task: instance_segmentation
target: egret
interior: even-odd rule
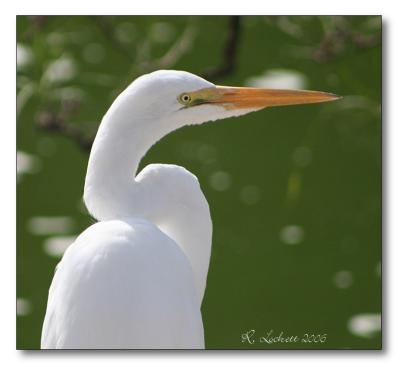
[[[208,204],[195,175],[177,165],[151,164],[137,173],[140,160],[153,144],[169,133],[181,127],[241,115],[270,106],[276,106],[323,102],[338,99],[336,95],[324,92],[231,87],[218,86],[188,72],[160,70],[137,78],[117,97],[101,121],[90,155],[84,189],[84,202],[89,212],[98,222],[86,229],[65,252],[56,270],[50,287],[41,340],[41,348],[82,349],[204,349],[204,332],[200,309],[205,289],[212,242],[212,224]]]

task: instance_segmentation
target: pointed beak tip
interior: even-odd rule
[[[330,100],[334,101],[335,100],[339,100],[343,98],[344,97],[333,93],[326,93],[330,99]]]

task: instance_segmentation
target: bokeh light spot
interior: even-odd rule
[[[249,185],[244,187],[243,187],[240,192],[240,198],[242,202],[248,205],[253,205],[257,204],[260,200],[261,196],[260,188],[254,185]]]
[[[17,316],[26,316],[30,314],[32,310],[32,306],[30,301],[28,299],[22,298],[17,298],[16,304],[16,308]]]
[[[55,237],[51,237],[45,240],[43,246],[43,248],[46,254],[53,257],[62,257],[62,256],[67,248],[75,241],[76,237],[77,236],[57,236]]]
[[[230,174],[226,172],[222,171],[217,171],[212,174],[209,179],[210,186],[215,190],[221,192],[227,190],[231,186],[232,180]]]
[[[284,227],[283,227],[280,233],[280,238],[282,242],[286,244],[293,245],[298,244],[302,242],[304,238],[304,231],[302,227],[297,225],[289,225]]]
[[[349,288],[353,283],[354,282],[352,273],[349,271],[345,270],[341,270],[334,274],[333,281],[336,287],[343,289]]]
[[[364,338],[371,338],[379,332],[381,331],[381,314],[379,313],[373,314],[375,313],[366,313],[364,314],[358,314],[351,317],[348,323],[348,328],[351,333],[356,336]]]

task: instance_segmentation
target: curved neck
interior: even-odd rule
[[[155,128],[153,121],[142,120],[138,121],[126,120],[132,113],[129,104],[122,93],[113,104],[104,117],[100,125],[94,141],[89,159],[84,191],[84,201],[90,213],[97,219],[101,221],[130,216],[134,216],[133,207],[127,205],[127,198],[135,195],[136,186],[135,179],[140,161],[150,147],[168,132]]]
[[[148,138],[141,132],[133,128],[125,134],[115,134],[108,120],[103,120],[95,139],[89,159],[85,185],[85,201],[90,212],[99,220],[103,220],[118,216],[118,212],[110,212],[108,209],[100,210],[90,206],[94,205],[88,197],[93,194],[107,201],[116,199],[118,200],[121,194],[130,191],[134,188],[134,179],[136,175],[140,161],[145,154],[152,145]]]
[[[120,109],[111,108],[105,116],[100,126],[93,145],[89,160],[84,193],[84,201],[90,213],[99,221],[130,217],[144,218],[150,221],[177,243],[188,257],[194,272],[200,303],[204,294],[211,248],[211,223],[208,205],[198,185],[197,180],[193,177],[197,185],[191,193],[179,189],[179,184],[186,185],[188,177],[180,174],[171,175],[167,166],[157,166],[157,175],[144,174],[145,180],[142,173],[135,179],[139,164],[141,159],[152,145],[169,132],[154,127],[163,124],[152,121],[123,121],[124,113],[119,113]],[[164,174],[160,185],[159,174]],[[151,165],[142,171],[151,170]],[[186,209],[182,211],[182,204]]]

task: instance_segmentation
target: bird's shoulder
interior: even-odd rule
[[[143,186],[147,189],[155,187],[154,188],[156,192],[161,186],[163,194],[171,197],[175,197],[175,201],[178,202],[184,197],[187,204],[191,201],[192,207],[196,207],[196,209],[206,209],[208,212],[208,204],[201,187],[198,178],[192,173],[184,167],[172,164],[149,164],[137,175],[136,180],[138,184]]]
[[[182,181],[187,184],[192,185],[199,186],[199,182],[196,176],[184,167],[178,165],[172,164],[149,164],[140,172],[136,178],[137,181],[152,181],[156,180],[159,181],[161,180],[168,183],[168,181],[175,182]]]
[[[166,257],[175,257],[176,260],[181,259],[183,254],[180,248],[170,237],[165,234],[155,225],[147,220],[139,218],[126,218],[99,222],[92,225],[79,235],[73,244],[67,249],[61,262],[60,267],[66,262],[85,262],[96,263],[98,268],[100,263],[111,263],[114,261],[119,261],[123,258],[129,258],[130,264],[140,266],[147,257],[159,258]]]

